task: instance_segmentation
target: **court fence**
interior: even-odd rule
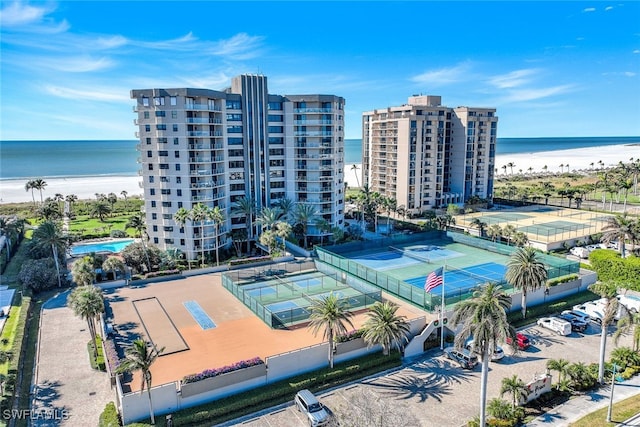
[[[360,250],[367,251],[373,247],[384,248],[401,244],[439,240],[448,240],[500,254],[510,256],[517,248],[506,245],[477,238],[456,232],[430,231],[430,232],[405,235],[401,238],[393,237],[378,239],[372,242],[368,241],[330,247],[315,247],[320,262],[317,269],[333,274],[351,275],[374,285],[391,294],[428,311],[434,312],[441,309],[442,303],[442,296],[440,292],[429,293],[400,279],[390,276],[383,272],[370,268],[343,256]],[[545,254],[540,254],[541,260],[547,267],[549,279],[569,274],[579,272],[579,263]],[[476,288],[447,290],[445,287],[445,305],[449,306],[472,297]],[[511,294],[517,291],[504,280],[499,282],[507,294]]]
[[[250,272],[228,272],[222,274],[222,285],[269,326],[276,329],[283,329],[294,326],[299,326],[309,321],[311,311],[310,307],[320,298],[332,293],[337,296],[340,302],[347,304],[351,311],[366,308],[382,300],[381,290],[361,280],[347,280],[336,274],[332,276],[316,268],[316,262],[306,262],[297,267],[291,268],[273,268]],[[310,286],[311,280],[315,282]]]

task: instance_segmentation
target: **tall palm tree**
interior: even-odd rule
[[[68,302],[69,306],[76,316],[86,320],[92,341],[94,350],[94,358],[97,358],[96,335],[96,325],[95,320],[104,310],[104,304],[102,292],[99,288],[90,285],[88,286],[78,286],[71,292],[68,298]]]
[[[67,246],[67,242],[60,229],[53,221],[45,221],[33,232],[32,240],[36,246],[42,248],[46,247],[51,249],[56,268],[58,280],[58,286],[61,287],[60,254],[64,254]]]
[[[201,203],[198,203],[190,210],[189,215],[190,218],[194,224],[199,224],[200,232],[200,238],[201,242],[200,246],[201,252],[201,267],[204,268],[205,266],[204,241],[204,224],[209,218],[209,214],[210,210],[207,206]]]
[[[625,240],[629,239],[631,243],[635,243],[638,239],[637,230],[637,221],[628,217],[626,213],[621,215],[619,214],[606,218],[606,224],[602,229],[603,234],[600,240],[604,243],[608,243],[618,240],[619,248],[622,258],[626,256]]]
[[[65,197],[65,202],[67,202],[69,207],[69,213],[71,213],[75,202],[78,201],[78,196],[74,194],[70,194]]]
[[[33,188],[37,189],[40,193],[41,203],[43,203],[43,195],[42,193],[45,188],[47,184],[45,180],[41,178],[36,178],[38,179],[33,180]]]
[[[491,238],[491,240],[495,242],[497,239],[501,237],[502,233],[502,228],[497,224],[493,224],[488,227],[487,231],[487,235]]]
[[[256,205],[255,201],[251,198],[244,196],[233,203],[232,210],[232,214],[239,214],[245,217],[246,228],[247,232],[247,253],[251,252],[250,251],[251,240],[253,239],[253,224],[254,216],[256,212]]]
[[[186,238],[190,237],[188,235],[187,229],[185,228],[186,222],[190,219],[190,215],[188,210],[183,207],[181,207],[174,213],[173,218],[175,223],[180,226],[180,227],[185,229]],[[189,261],[188,259],[189,270],[191,266],[191,264],[190,259]]]
[[[105,271],[111,271],[113,274],[113,279],[115,280],[117,276],[118,271],[125,273],[126,267],[123,261],[119,257],[113,256],[109,256],[102,264],[102,269]]]
[[[408,340],[408,335],[410,331],[410,326],[405,316],[400,316],[396,314],[398,306],[389,301],[377,302],[372,306],[367,314],[368,318],[364,324],[364,329],[363,338],[369,347],[379,344],[382,346],[384,356],[388,355],[392,347],[400,348],[403,342]]]
[[[107,202],[100,200],[93,203],[91,209],[91,217],[99,217],[100,222],[104,222],[104,218],[111,213],[111,208]]]
[[[506,165],[510,168],[511,172],[512,176],[513,174],[513,168],[516,166],[514,162],[510,162]]]
[[[613,336],[614,340],[617,346],[620,337],[631,332],[632,338],[632,349],[636,352],[640,351],[640,313],[632,312],[627,310],[625,314],[617,323],[617,329]]]
[[[526,303],[527,293],[535,291],[544,285],[548,277],[548,273],[544,264],[539,260],[538,253],[533,247],[517,248],[511,255],[507,265],[507,269],[505,277],[507,282],[522,292],[522,305],[521,309],[523,318],[526,318]]]
[[[334,365],[334,340],[337,335],[346,334],[348,325],[353,328],[352,320],[353,314],[348,309],[348,305],[345,301],[341,300],[333,293],[315,300],[313,304],[310,308],[311,312],[309,319],[310,321],[309,326],[315,336],[321,329],[323,332],[323,338],[329,342],[328,358],[331,369]]]
[[[562,358],[558,359],[548,359],[546,365],[547,369],[559,372],[558,373],[558,383],[560,384],[564,381],[567,371],[570,362],[565,359]]]
[[[500,393],[501,398],[505,394],[509,393],[512,397],[512,409],[515,409],[521,399],[525,399],[529,396],[529,391],[526,384],[515,374],[511,377],[502,378]]]
[[[151,272],[151,265],[146,245],[146,241],[145,237],[148,237],[146,230],[146,226],[145,219],[142,213],[138,213],[130,218],[124,228],[133,228],[137,232],[143,247],[147,264],[147,271]]]
[[[290,221],[291,219],[292,214],[295,208],[295,203],[292,199],[284,198],[279,200],[277,206],[280,209],[282,216],[280,217],[287,221]]]
[[[390,234],[390,218],[391,212],[396,212],[397,210],[397,201],[395,198],[389,197],[385,197],[383,200],[383,206],[387,214],[387,218],[386,225],[387,234]]]
[[[608,328],[614,321],[619,308],[619,303],[617,297],[617,286],[612,283],[599,282],[590,286],[589,290],[601,296],[606,302],[604,309],[603,317],[601,321],[601,334],[599,360],[598,381],[601,385],[604,381],[605,357]]]
[[[513,225],[509,224],[502,229],[502,236],[506,237],[508,245],[510,245],[512,237],[517,231],[517,230]]]
[[[31,191],[33,202],[34,206],[36,204],[34,192],[35,188],[34,183],[36,182],[33,180],[28,180],[25,185],[25,189],[27,192]]]
[[[353,164],[351,167],[351,171],[353,171],[355,176],[358,187],[360,188],[360,183],[358,175],[358,170],[361,168],[357,165],[359,164]]]
[[[125,358],[117,369],[118,373],[141,371],[141,388],[140,393],[143,393],[146,387],[148,395],[151,424],[155,424],[155,420],[151,395],[152,378],[151,367],[159,355],[164,351],[164,347],[159,350],[153,349],[151,344],[141,339],[134,340],[131,346],[125,350]]]
[[[90,256],[85,256],[79,259],[78,259],[73,262],[71,272],[73,281],[79,286],[88,286],[93,284],[95,277],[94,259]]]
[[[128,211],[128,192],[124,190],[120,192],[121,195],[124,199],[125,211]]]
[[[298,203],[294,212],[294,217],[296,223],[301,225],[304,238],[304,246],[306,249],[308,244],[307,239],[307,231],[309,222],[313,220],[317,215],[318,213],[316,209],[313,205],[305,203]]]
[[[261,225],[262,231],[266,230],[270,230],[275,224],[282,216],[282,212],[280,208],[276,207],[275,208],[267,207],[263,207],[256,219],[257,223]]]
[[[482,362],[480,401],[480,427],[486,426],[486,404],[489,357],[498,344],[506,341],[509,336],[512,343],[516,344],[515,331],[509,324],[507,318],[507,311],[511,305],[511,298],[503,292],[501,286],[494,283],[489,283],[476,289],[472,298],[457,303],[451,320],[454,326],[459,327],[455,342],[456,347],[463,347],[468,338],[472,336],[474,340],[474,351],[480,354]]]
[[[118,199],[116,194],[112,192],[107,195],[107,202],[109,203],[111,210],[109,211],[113,212],[114,210],[115,203],[116,203]]]
[[[209,216],[210,220],[214,222],[215,241],[216,261],[216,265],[219,266],[219,232],[220,226],[225,220],[223,212],[218,205],[209,210]]]

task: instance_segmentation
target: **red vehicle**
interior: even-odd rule
[[[529,338],[525,335],[523,334],[518,332],[516,335],[516,344],[520,350],[524,350],[528,348],[530,346],[530,342]],[[512,341],[511,337],[508,337],[506,343],[507,341],[507,344],[511,345]]]

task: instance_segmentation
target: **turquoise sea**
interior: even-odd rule
[[[137,140],[58,140],[56,141],[0,141],[0,180],[10,179],[92,176],[133,176],[138,174],[137,159],[140,155],[136,150]],[[640,144],[640,137],[582,137],[566,138],[498,138],[496,154],[521,153],[616,145]],[[345,139],[345,164],[362,163],[362,139]]]

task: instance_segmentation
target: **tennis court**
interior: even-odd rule
[[[355,276],[364,279],[378,287],[428,310],[432,310],[441,305],[441,295],[444,288],[446,306],[452,305],[471,296],[477,286],[490,282],[499,282],[508,293],[513,292],[512,287],[504,281],[508,260],[515,247],[473,237],[462,233],[433,231],[406,236],[395,236],[374,242],[367,242],[316,249],[321,260],[339,270],[346,271]],[[547,267],[549,279],[578,272],[580,265],[576,262],[547,255],[541,253],[541,258]],[[438,288],[429,293],[424,292],[427,275],[444,266],[443,288]]]
[[[508,225],[525,234],[530,242],[535,242],[537,247],[544,250],[559,249],[565,241],[573,242],[601,232],[606,223],[609,216],[600,213],[553,206],[533,205],[529,206],[485,211],[456,216],[456,226],[462,227],[471,232],[478,232],[478,220],[485,225],[485,234],[488,227],[497,225],[504,229]]]
[[[317,300],[333,295],[348,305],[351,310],[358,310],[369,306],[382,299],[380,290],[362,281],[358,283],[347,283],[343,278],[336,275],[329,275],[314,269],[309,271],[290,273],[286,271],[275,274],[270,270],[267,275],[260,272],[251,276],[250,280],[242,280],[247,277],[234,272],[223,273],[223,286],[229,290],[266,323],[273,328],[285,328],[307,322],[311,312],[310,308]]]

